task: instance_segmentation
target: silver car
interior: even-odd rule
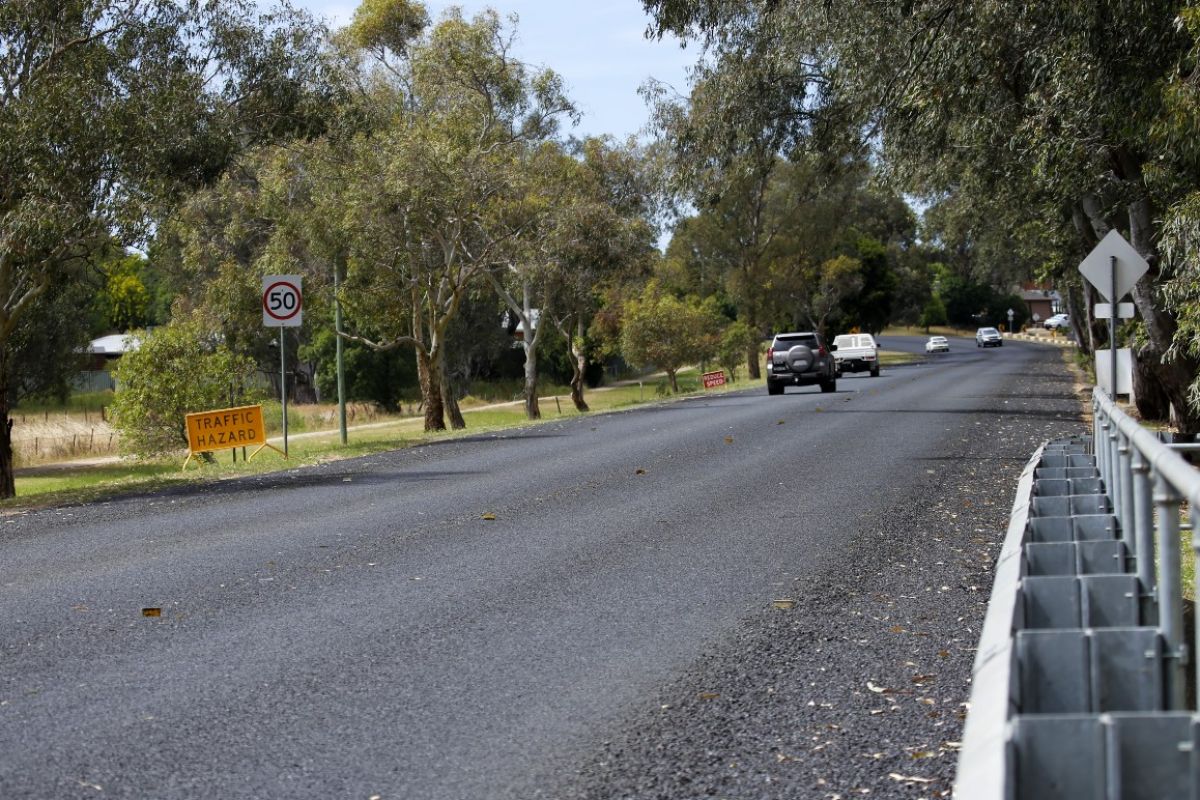
[[[1003,345],[1003,340],[1001,335],[997,329],[993,327],[984,327],[978,329],[975,336],[977,347],[999,347]]]

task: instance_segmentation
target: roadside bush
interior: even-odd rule
[[[949,323],[946,308],[940,297],[935,294],[931,296],[928,302],[922,311],[920,322],[928,334],[931,326],[943,326]]]
[[[112,424],[121,434],[123,448],[138,455],[149,456],[177,451],[187,445],[185,414],[242,404],[252,400],[246,386],[256,367],[251,359],[234,353],[214,339],[198,320],[187,319],[135,335],[142,340],[139,349],[124,356],[113,372],[117,386],[112,405]]]
[[[716,348],[716,333],[720,327],[720,322],[713,310],[691,299],[682,300],[663,292],[653,280],[647,285],[641,296],[626,303],[623,329],[620,340],[622,353],[631,364],[638,367],[654,366],[665,371],[673,392],[679,392],[676,374],[682,366],[701,362],[713,355]]]
[[[746,362],[746,353],[755,346],[758,338],[746,323],[736,320],[725,328],[718,347],[718,360],[722,368],[728,373],[730,381],[736,381],[738,367]]]

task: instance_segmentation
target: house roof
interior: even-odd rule
[[[119,355],[138,350],[140,346],[140,340],[131,334],[112,334],[92,340],[88,345],[87,352],[104,355]]]

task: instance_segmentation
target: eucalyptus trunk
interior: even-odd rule
[[[536,420],[541,418],[538,395],[538,370],[536,353],[538,347],[537,334],[534,334],[533,341],[525,341],[524,388],[524,402],[525,412],[529,420]],[[526,336],[530,335],[528,325],[526,325]]]
[[[751,380],[760,380],[761,374],[759,360],[760,358],[758,341],[756,340],[748,347],[746,352],[747,360],[748,378]],[[758,322],[753,314],[747,319],[747,324],[751,331],[756,333],[760,333]]]
[[[587,363],[585,350],[583,346],[584,338],[584,331],[582,315],[576,320],[576,335],[572,337],[568,336],[568,343],[572,359],[571,398],[577,410],[581,412],[587,412],[591,410],[584,399],[584,392],[585,376]]]
[[[424,410],[424,428],[425,432],[444,431],[446,427],[442,394],[441,365],[425,351],[423,347],[417,347],[416,352],[418,377],[422,394]]]
[[[1164,391],[1155,374],[1154,365],[1147,351],[1152,352],[1152,348],[1142,347],[1133,353],[1133,393],[1135,405],[1140,416],[1144,419],[1164,419],[1170,415],[1170,400]]]
[[[5,365],[0,364],[0,499],[7,499],[15,496],[14,458],[11,435],[13,425],[13,421],[10,417],[8,381],[8,372]]]
[[[441,392],[446,412],[450,423],[450,427],[454,430],[464,430],[467,426],[461,410],[453,384],[445,364],[444,351],[440,358],[441,364]]]
[[[1066,283],[1063,287],[1062,295],[1069,318],[1071,328],[1074,334],[1079,350],[1087,356],[1092,356],[1093,350],[1091,328],[1087,321],[1089,313],[1085,303],[1083,308],[1080,307],[1079,297],[1074,286]]]

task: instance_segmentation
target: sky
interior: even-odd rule
[[[675,39],[649,40],[644,36],[649,20],[639,0],[497,0],[491,2],[425,0],[432,19],[437,20],[445,9],[456,4],[469,16],[491,6],[503,17],[516,13],[518,20],[514,55],[529,64],[552,69],[563,77],[569,94],[584,118],[571,132],[577,136],[611,134],[620,139],[638,133],[648,122],[648,108],[637,90],[649,77],[664,81],[685,95],[687,89],[686,68],[695,62],[698,52],[694,44],[683,50]],[[353,0],[296,0],[296,4],[340,27],[349,22],[358,3]]]

